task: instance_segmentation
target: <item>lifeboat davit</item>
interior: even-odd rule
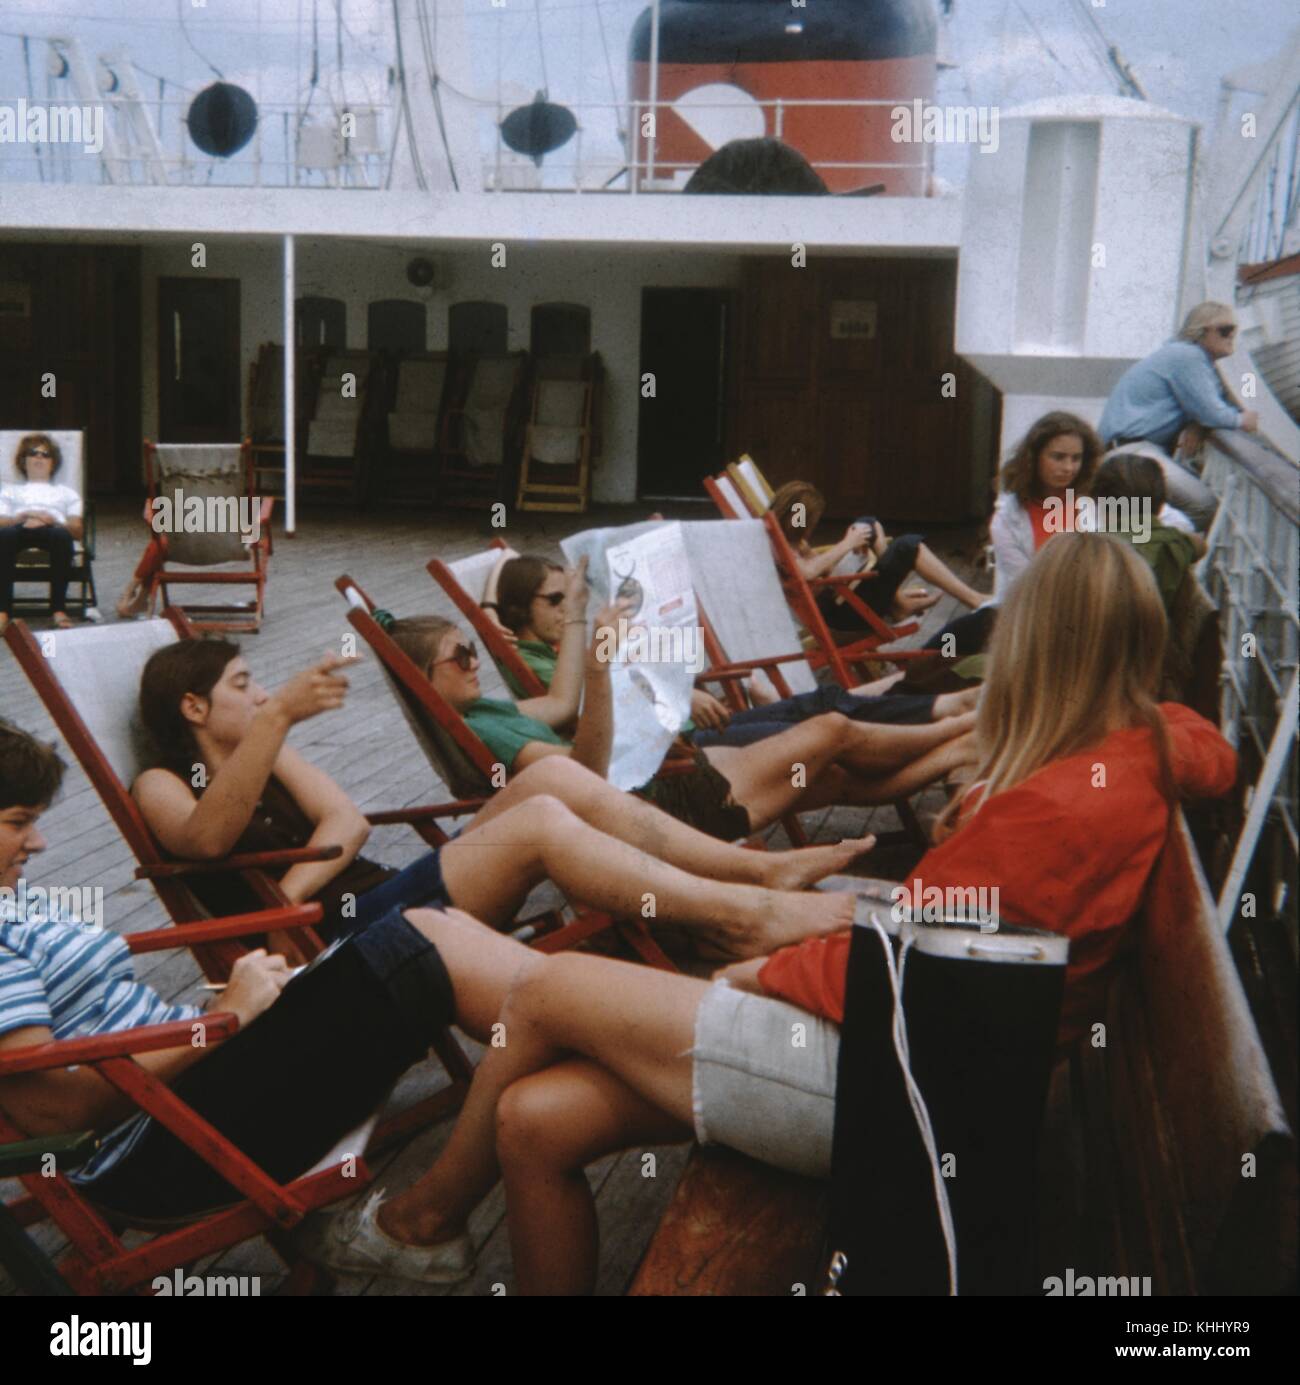
[[[932,0],[809,0],[804,6],[789,0],[662,0],[658,60],[659,115],[651,138],[641,119],[646,107],[633,104],[630,127],[633,160],[641,178],[682,182],[692,169],[731,140],[773,136],[800,151],[833,192],[851,192],[882,183],[885,195],[923,196],[927,193],[928,151],[924,144],[898,144],[891,138],[891,106],[934,100],[937,28]],[[652,10],[640,14],[629,41],[629,89],[634,103],[651,100]],[[775,106],[772,102],[882,100],[882,106]]]

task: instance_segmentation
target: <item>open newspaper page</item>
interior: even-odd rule
[[[651,523],[586,531],[563,541],[561,546],[570,564],[587,555],[593,612],[621,597],[629,606],[609,647],[614,728],[609,780],[621,789],[637,788],[656,774],[670,745],[688,719],[695,671],[702,666],[702,645],[694,593],[680,523]]]

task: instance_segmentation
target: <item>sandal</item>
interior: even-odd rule
[[[68,616],[66,612],[57,612],[52,615],[52,619],[56,628],[62,630],[70,630],[75,628],[75,622]]]

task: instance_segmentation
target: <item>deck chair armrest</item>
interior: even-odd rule
[[[186,949],[208,943],[270,932],[315,926],[324,915],[320,904],[301,904],[273,908],[216,919],[202,920],[126,935],[125,939],[130,950],[134,954],[176,949]]]
[[[95,518],[95,508],[92,501],[86,500],[83,507],[83,536],[80,542],[86,558],[94,560],[95,555],[95,537],[96,533]]]
[[[768,670],[785,663],[802,662],[808,658],[806,651],[800,650],[783,655],[762,657],[713,665],[696,676],[696,683],[721,681],[731,678],[741,677],[758,669]]]
[[[64,1040],[0,1052],[0,1078],[124,1057],[176,1047],[189,1046],[193,1040],[193,1026],[199,1020],[180,1020],[162,1024],[145,1026],[85,1038]],[[233,1013],[213,1012],[202,1017],[205,1042],[221,1041],[232,1036],[239,1028],[239,1020]]]
[[[332,860],[342,855],[342,846],[329,845],[237,854],[208,861],[185,861],[146,863],[137,867],[135,873],[136,879],[154,879],[252,869],[262,869]]]
[[[810,587],[848,587],[864,580],[869,580],[879,576],[878,570],[873,569],[854,574],[828,575],[806,579]]]
[[[367,814],[367,821],[373,826],[410,824],[433,821],[442,818],[460,816],[477,812],[489,799],[485,796],[445,803]]]

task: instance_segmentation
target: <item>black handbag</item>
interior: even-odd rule
[[[1062,935],[1006,925],[894,922],[880,906],[861,909],[852,934],[837,1077],[826,1295],[1018,1294],[1030,1291],[1034,1262],[1034,1180],[1037,1145],[1054,1060],[1069,943]]]

